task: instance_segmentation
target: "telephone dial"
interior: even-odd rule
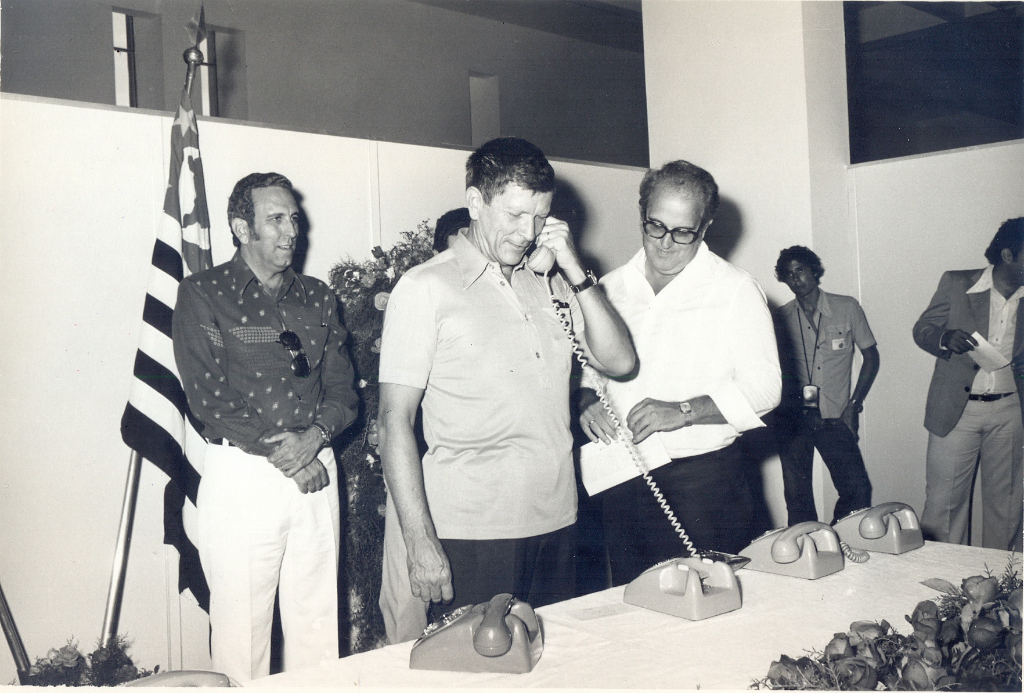
[[[808,520],[786,528],[772,530],[761,536],[739,553],[750,559],[748,567],[752,570],[808,579],[817,579],[844,569],[844,557],[837,534],[828,524]]]
[[[410,669],[470,672],[527,673],[533,669],[543,652],[543,637],[538,618],[528,603],[516,599],[509,593],[495,595],[488,603],[461,607],[447,615],[439,622],[430,625],[414,645],[410,657]]]
[[[626,603],[667,614],[692,620],[701,620],[740,608],[742,601],[738,583],[731,566],[727,562],[698,557],[675,558],[652,566],[626,586],[623,599]]]
[[[834,528],[840,539],[854,548],[892,554],[900,554],[923,546],[924,540],[919,521],[912,507],[902,502],[888,502],[866,509],[853,512],[835,523]]]

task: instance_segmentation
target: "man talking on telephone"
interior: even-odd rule
[[[466,200],[471,226],[451,239],[448,250],[407,272],[393,290],[386,312],[381,351],[379,417],[382,459],[388,490],[381,606],[390,643],[420,636],[429,606],[433,617],[459,606],[487,601],[497,593],[509,592],[536,607],[574,597],[576,495],[568,401],[573,349],[552,304],[552,295],[565,305],[564,312],[591,366],[616,377],[632,371],[636,359],[624,324],[580,262],[567,224],[549,215],[555,185],[554,171],[540,149],[520,138],[498,138],[483,145],[467,159]],[[421,458],[413,428],[421,406],[426,452]]]

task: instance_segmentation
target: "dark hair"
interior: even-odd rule
[[[293,193],[293,186],[289,179],[279,173],[270,173],[251,173],[237,182],[229,198],[227,212],[229,224],[236,218],[244,219],[251,229],[255,224],[255,214],[252,190],[262,188],[279,187]],[[240,242],[232,230],[233,243],[236,247],[240,246]]]
[[[1018,217],[1005,221],[999,228],[986,251],[985,256],[989,263],[995,266],[1002,264],[1001,253],[1002,249],[1008,249],[1012,252],[1015,259],[1024,248],[1024,217]]]
[[[789,264],[793,261],[798,261],[810,268],[814,277],[819,280],[824,274],[824,268],[819,257],[811,250],[803,246],[796,245],[782,250],[777,261],[775,268],[775,275],[778,281],[784,282],[789,270],[788,269]]]
[[[701,200],[704,207],[702,223],[712,219],[717,210],[719,203],[718,187],[712,175],[704,169],[684,160],[677,160],[665,164],[659,169],[651,169],[645,175],[640,186],[640,209],[646,215],[649,201],[654,192],[662,187],[688,191]]]
[[[555,186],[554,171],[542,151],[530,142],[519,138],[505,137],[490,140],[479,148],[468,158],[466,166],[466,188],[475,187],[481,192],[484,203],[490,203],[494,197],[501,194],[509,184],[515,184],[534,193],[545,193],[553,191]]]
[[[454,235],[463,228],[469,228],[471,221],[468,209],[464,207],[460,207],[449,211],[438,218],[434,232],[433,247],[436,252],[441,252],[447,249],[450,237]]]

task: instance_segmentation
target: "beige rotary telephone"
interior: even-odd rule
[[[486,604],[466,605],[446,615],[442,620],[427,627],[420,639],[414,644],[410,657],[410,668],[414,669],[471,672],[524,673],[531,671],[539,660],[543,650],[543,637],[537,617],[530,605],[506,593],[497,595]]]
[[[844,557],[837,534],[829,525],[814,521],[807,521],[785,528],[773,530],[761,536],[739,553],[751,559],[747,567],[752,570],[809,579],[817,579],[844,569]]]
[[[834,528],[840,539],[848,545],[857,549],[893,554],[899,554],[922,547],[924,542],[921,526],[914,510],[908,504],[897,502],[888,502],[866,509],[854,512],[836,522]]]

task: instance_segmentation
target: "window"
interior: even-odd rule
[[[200,95],[199,102],[200,108],[199,112],[203,115],[216,117],[220,115],[218,92],[216,42],[217,32],[209,29],[206,36],[199,44],[199,48],[203,56],[203,62],[198,66],[197,83],[197,89]]]
[[[471,72],[469,78],[470,85],[471,129],[472,146],[478,147],[490,140],[500,136],[500,122],[499,85],[497,76]]]
[[[137,107],[137,81],[135,56],[134,19],[132,15],[113,10],[112,15],[115,95],[115,104],[120,106]]]

